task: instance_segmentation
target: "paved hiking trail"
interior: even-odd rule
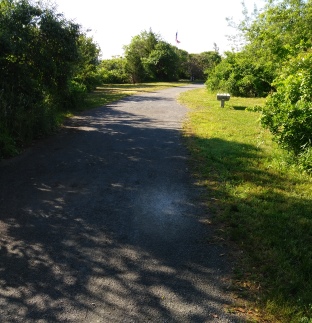
[[[179,93],[199,86],[198,84],[131,96],[117,102],[85,112],[69,120],[61,131],[48,139],[37,142],[20,156],[0,162],[0,322],[76,322],[239,322],[224,309],[231,304],[226,278],[229,273],[224,247],[207,243],[213,229],[201,222],[210,217],[200,199],[201,190],[194,182],[188,169],[188,153],[182,143],[181,128],[187,109],[175,102]]]

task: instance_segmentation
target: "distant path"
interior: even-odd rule
[[[211,229],[199,221],[209,216],[200,201],[200,189],[194,185],[187,166],[187,152],[181,142],[181,126],[186,110],[174,100],[180,92],[198,87],[192,85],[132,96],[118,102],[89,111],[72,119],[60,133],[35,145],[21,156],[0,164],[0,322],[89,322],[236,322],[223,308],[230,302],[224,279],[227,272],[221,247],[206,243]]]

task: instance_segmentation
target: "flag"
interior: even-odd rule
[[[178,39],[178,32],[176,32],[176,39],[175,39],[177,44],[181,43],[180,42]]]

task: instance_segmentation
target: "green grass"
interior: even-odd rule
[[[206,190],[205,200],[212,213],[215,223],[222,226],[220,231],[236,252],[234,253],[237,263],[235,272],[236,286],[251,313],[257,313],[251,320],[258,322],[312,322],[312,178],[298,171],[294,165],[287,161],[287,156],[272,140],[270,133],[262,128],[259,123],[260,113],[249,111],[251,107],[264,105],[265,99],[232,98],[220,109],[220,102],[216,100],[216,95],[208,93],[205,88],[182,93],[178,100],[189,107],[189,120],[185,126],[185,140],[192,154],[193,170],[198,179],[199,184],[205,186]]]

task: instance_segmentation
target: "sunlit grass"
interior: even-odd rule
[[[206,202],[212,213],[216,222],[222,225],[224,234],[230,243],[241,251],[236,269],[237,287],[241,294],[247,295],[251,301],[248,309],[252,314],[262,312],[262,316],[254,316],[254,320],[262,322],[266,316],[267,321],[278,322],[312,322],[312,178],[298,171],[295,166],[288,162],[285,154],[272,140],[270,133],[262,128],[259,123],[260,113],[248,111],[253,107],[263,105],[266,99],[231,98],[222,109],[214,94],[209,94],[205,88],[182,93],[180,102],[189,106],[189,121],[185,126],[185,139],[193,157],[193,170],[200,184],[206,187]]]

